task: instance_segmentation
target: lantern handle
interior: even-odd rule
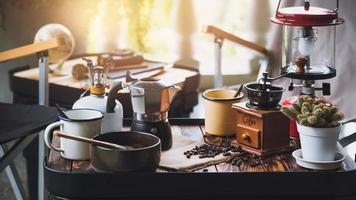
[[[339,6],[339,0],[336,0],[336,9],[333,10],[337,13],[335,14],[338,14]],[[282,0],[279,0],[278,4],[275,14],[275,15],[277,18],[277,14],[280,7],[281,1]],[[308,2],[309,4],[309,0],[305,0]]]
[[[337,5],[335,6],[337,6],[335,10],[336,13],[339,13],[337,12],[339,9],[339,0],[337,0],[336,3]]]
[[[309,10],[310,4],[309,0],[304,0],[304,4],[305,10]],[[277,14],[281,3],[281,0],[279,0],[275,15],[277,18]],[[337,6],[338,4],[338,0],[337,1]],[[337,8],[338,10],[338,5]]]
[[[279,0],[277,8],[275,12],[275,17],[277,18],[278,11],[281,3],[281,0]]]

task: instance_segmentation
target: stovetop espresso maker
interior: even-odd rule
[[[131,98],[133,109],[133,121],[131,127],[131,131],[138,131],[150,133],[157,136],[161,139],[162,150],[167,150],[171,148],[172,144],[172,135],[171,130],[168,119],[168,113],[170,105],[175,96],[180,89],[181,91],[180,87],[172,85],[169,86],[164,83],[160,79],[151,77],[147,78],[140,79],[136,79],[130,76],[129,72],[126,77],[127,86],[130,90]]]

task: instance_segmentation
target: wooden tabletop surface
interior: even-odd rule
[[[315,171],[298,166],[290,151],[285,153],[263,157],[260,164],[252,167],[249,161],[244,162],[239,166],[235,166],[229,163],[222,163],[195,171],[196,172],[296,172]],[[48,158],[48,167],[57,171],[71,173],[95,173],[90,165],[90,161],[72,161],[62,158],[58,152],[50,151]],[[206,136],[204,133],[204,126],[200,125],[172,125],[172,134],[180,134],[201,142],[218,143],[222,140],[222,138],[213,136]],[[345,153],[340,145],[338,145],[338,151],[342,152],[346,157],[341,166],[337,171],[347,171],[356,169],[355,162]],[[52,141],[55,147],[59,145],[59,138],[54,137]],[[299,147],[298,140],[291,140],[291,145],[297,148]],[[157,172],[163,173],[168,171],[157,168]],[[129,130],[129,127],[124,127],[124,130]]]

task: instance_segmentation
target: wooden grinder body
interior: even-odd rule
[[[288,149],[289,147],[289,119],[279,110],[262,110],[254,109],[246,107],[246,102],[239,103],[233,104],[233,107],[236,111],[237,124],[236,127],[236,137],[237,141],[243,150],[255,154],[260,155],[264,155],[271,154]]]

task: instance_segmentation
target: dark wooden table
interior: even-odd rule
[[[200,75],[198,70],[190,67],[179,65],[175,65],[160,63],[163,69],[157,69],[152,71],[148,71],[132,75],[136,78],[153,77],[161,79],[166,85],[176,85],[182,88],[178,93],[171,104],[169,113],[170,117],[187,117],[194,107],[198,102],[198,94],[197,90],[199,83]],[[77,80],[72,77],[72,67],[77,63],[85,64],[81,56],[66,61],[62,66],[63,76],[54,76],[53,74],[49,74],[48,80],[49,84],[49,100],[50,105],[58,104],[69,109],[78,100],[80,96],[88,87],[89,79]],[[37,103],[38,99],[38,68],[30,68],[26,66],[9,71],[9,76],[10,88],[13,93],[13,102],[27,104]],[[124,117],[132,117],[132,109],[130,96],[128,91],[121,91],[116,98],[118,100],[123,104]],[[120,81],[125,81],[125,77],[111,77],[118,73],[124,73],[125,70],[122,71],[115,71],[109,72],[108,84],[111,85]],[[96,56],[88,56],[86,58],[96,59]],[[156,65],[158,63],[151,61],[147,61],[147,63],[152,63]]]
[[[313,198],[352,199],[356,199],[356,184],[348,184],[356,180],[356,166],[353,160],[344,153],[346,157],[340,169],[331,171],[319,171],[306,169],[297,165],[290,152],[264,157],[260,165],[252,166],[247,162],[243,162],[240,166],[234,166],[228,163],[222,163],[189,173],[170,171],[159,169],[154,173],[133,172],[112,174],[108,173],[96,173],[91,169],[89,161],[72,161],[64,159],[56,152],[51,151],[45,163],[45,183],[52,196],[71,198],[85,198],[100,199],[109,198],[116,199],[121,197],[127,199],[138,199],[143,198],[148,199],[179,198],[208,199],[229,199],[239,197],[245,199],[273,199],[277,198],[300,199]],[[202,142],[219,142],[223,138],[204,136],[204,125],[192,125],[172,125],[172,134],[181,134]],[[52,142],[58,146],[59,138],[54,138]],[[291,140],[291,144],[298,145],[297,141]],[[344,151],[339,145],[339,151]]]

